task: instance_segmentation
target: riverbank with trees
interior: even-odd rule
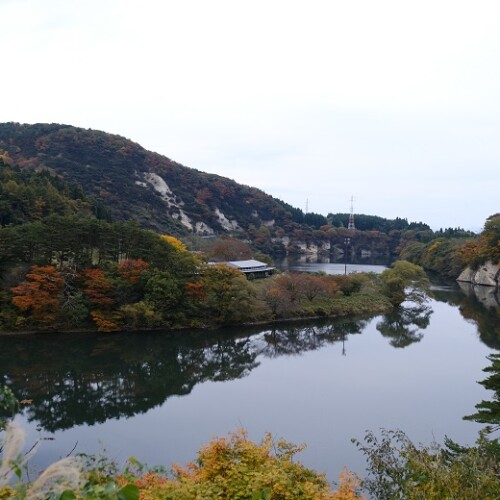
[[[427,270],[448,278],[456,279],[464,269],[468,267],[474,270],[486,262],[490,262],[498,266],[500,262],[500,213],[491,216],[486,220],[483,231],[476,237],[448,238],[438,237],[426,242],[409,241],[401,248],[400,257],[423,267]]]
[[[380,275],[358,273],[348,276],[314,275],[303,273],[282,273],[263,280],[249,280],[239,271],[222,264],[209,266],[199,255],[189,252],[178,239],[138,228],[134,223],[112,223],[84,217],[54,215],[40,221],[0,229],[0,260],[2,268],[0,327],[3,331],[55,331],[94,330],[103,331],[198,328],[206,328],[299,318],[330,317],[383,313],[405,300],[405,287],[413,285],[413,291],[425,285],[425,276],[418,266],[400,262]]]

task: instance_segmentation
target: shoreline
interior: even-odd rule
[[[354,314],[319,315],[283,318],[242,323],[240,324],[215,325],[203,327],[187,327],[147,329],[100,331],[93,329],[63,330],[34,330],[12,331],[0,331],[0,337],[11,337],[37,335],[78,335],[93,334],[104,335],[138,333],[147,333],[164,332],[174,334],[179,334],[186,331],[201,333],[202,332],[219,331],[231,328],[248,328],[257,326],[276,325],[290,323],[324,320],[332,320],[346,318],[350,318],[354,319],[374,316],[388,313],[394,306],[389,306],[384,309],[378,309],[371,311],[364,311]]]

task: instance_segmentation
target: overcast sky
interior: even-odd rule
[[[500,211],[500,1],[285,0],[199,0],[0,0],[1,92],[0,121],[63,123],[122,135],[187,166],[228,177],[259,188],[295,206],[323,214],[349,211],[351,195],[355,212],[429,223],[434,228],[459,226],[479,230],[488,216]]]

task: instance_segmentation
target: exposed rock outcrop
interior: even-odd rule
[[[472,283],[474,285],[478,285],[489,286],[499,288],[500,272],[500,266],[491,262],[487,262],[478,268],[479,269],[474,270],[468,267],[460,275],[456,281]]]

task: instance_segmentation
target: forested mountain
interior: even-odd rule
[[[352,253],[378,255],[397,254],[409,241],[428,242],[437,236],[427,224],[411,222],[399,217],[393,220],[371,215],[355,214],[356,232],[347,231],[348,213],[324,215],[304,212],[253,187],[245,186],[227,178],[186,167],[158,154],[148,151],[128,139],[99,131],[58,124],[36,124],[0,123],[0,227],[37,222],[50,215],[87,217],[92,216],[106,222],[136,222],[140,227],[178,236],[197,235],[230,235],[249,241],[253,249],[271,255],[290,253],[337,253],[343,251],[345,238],[349,235]],[[471,236],[458,229],[447,230],[438,235],[445,238]]]
[[[7,165],[17,165],[22,169],[45,169],[55,174],[60,178],[82,188],[87,196],[95,200],[94,205],[102,208],[112,220],[134,220],[144,227],[179,234],[190,232],[208,234],[248,229],[249,225],[285,226],[293,221],[304,222],[304,215],[301,211],[254,188],[241,185],[232,180],[216,175],[204,173],[181,165],[163,156],[146,150],[138,144],[122,137],[94,130],[87,130],[66,125],[2,123],[0,127],[0,159]]]

